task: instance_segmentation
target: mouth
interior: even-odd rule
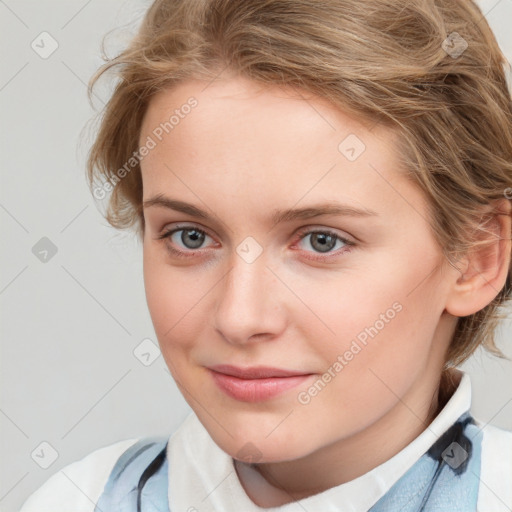
[[[218,365],[208,368],[214,382],[225,394],[237,400],[247,402],[259,402],[268,400],[285,392],[303,383],[315,374],[291,370],[261,366],[255,367],[242,368],[229,365]]]

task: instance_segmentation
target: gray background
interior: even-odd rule
[[[110,29],[118,28],[107,46],[112,52],[128,41],[149,2],[138,0],[33,0],[0,0],[0,32],[2,39],[0,83],[2,185],[0,192],[0,219],[2,227],[2,253],[0,265],[1,338],[1,389],[0,416],[1,444],[0,511],[16,511],[27,496],[57,470],[100,447],[123,439],[151,435],[170,435],[190,411],[171,378],[162,357],[152,351],[146,366],[134,353],[145,339],[156,340],[145,301],[141,261],[141,247],[133,235],[112,230],[102,216],[85,183],[84,161],[94,127],[89,121],[94,113],[86,98],[86,82],[101,63],[100,40]],[[471,374],[474,398],[473,414],[482,420],[512,431],[512,362],[499,360],[480,351],[462,367]],[[512,0],[488,0],[479,2],[508,60],[512,61]],[[499,345],[512,358],[511,320],[502,323]],[[59,46],[48,58],[43,58],[30,46],[33,40],[41,53],[50,49],[52,41],[40,33],[47,31]],[[98,109],[108,96],[108,87],[102,87],[93,102]],[[58,251],[41,262],[49,241],[39,241],[46,236]],[[53,452],[40,443],[48,442],[59,456],[45,469]]]

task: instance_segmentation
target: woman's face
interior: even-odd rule
[[[144,119],[141,135],[144,212],[144,276],[149,309],[164,358],[183,395],[218,445],[236,459],[252,449],[260,461],[292,460],[346,439],[378,423],[390,426],[400,416],[416,426],[427,413],[454,322],[444,309],[452,272],[428,227],[425,201],[421,193],[400,174],[391,130],[376,125],[371,131],[317,97],[305,98],[288,89],[267,88],[238,77],[211,82],[190,81],[154,96]],[[268,367],[300,375],[286,377],[276,371],[244,374],[245,378],[225,376],[220,365],[231,365],[241,370]]]

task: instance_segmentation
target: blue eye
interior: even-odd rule
[[[311,251],[302,248],[303,252],[312,254],[305,259],[319,260],[326,259],[338,256],[345,252],[348,252],[355,243],[345,238],[330,230],[318,228],[318,229],[305,228],[298,233],[300,243],[309,238],[309,243],[313,250]],[[159,239],[169,239],[173,244],[166,244],[169,252],[178,257],[192,257],[197,256],[197,252],[205,242],[206,238],[213,239],[203,230],[199,229],[195,226],[179,226],[165,231],[156,238]],[[180,243],[183,250],[172,246],[180,247]],[[337,244],[341,244],[335,251]],[[174,236],[180,234],[180,236]]]
[[[334,234],[327,232],[316,231],[314,232],[308,232],[301,240],[306,240],[309,236],[309,242],[312,247],[317,251],[321,253],[325,253],[331,251],[336,245],[337,241],[343,242],[340,237]]]
[[[193,251],[200,248],[201,245],[203,244],[206,237],[210,238],[204,231],[200,230],[195,227],[181,227],[166,231],[158,236],[158,239],[163,239],[168,238],[171,240],[173,240],[173,235],[181,232],[181,236],[177,237],[186,249]],[[176,239],[174,241],[176,244]]]
[[[198,249],[204,242],[205,237],[205,233],[200,231],[196,229],[182,229],[176,232],[179,233],[181,230],[181,236],[179,237],[180,241],[184,244],[186,248],[191,249]]]
[[[318,260],[322,260],[322,254],[326,255],[323,259],[337,256],[344,252],[348,252],[355,243],[343,237],[332,231],[324,229],[313,229],[312,228],[301,230],[298,234],[301,242],[309,238],[309,244],[314,250],[305,252],[311,252],[318,256],[310,256],[309,258]],[[341,248],[339,245],[336,251],[335,249],[337,243],[341,243]]]

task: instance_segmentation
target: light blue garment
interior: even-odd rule
[[[369,511],[374,512],[460,512],[475,512],[476,510],[480,479],[482,432],[476,425],[474,420],[468,411],[461,416],[431,447],[389,490]]]
[[[113,468],[103,492],[96,505],[94,512],[169,512],[168,499],[168,462],[166,456],[167,439],[163,438],[143,438],[127,449],[119,458]]]
[[[467,410],[388,491],[368,512],[476,512],[480,477],[482,433],[471,416]],[[166,456],[167,440],[162,438],[143,438],[125,451],[116,463],[93,512],[169,512],[168,499],[168,461]],[[339,503],[341,512],[344,504]]]

